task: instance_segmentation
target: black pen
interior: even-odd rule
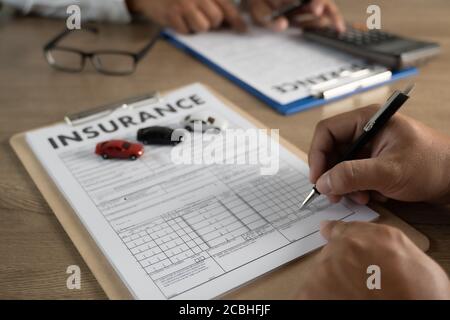
[[[390,119],[409,98],[409,95],[414,87],[414,84],[411,84],[403,91],[396,90],[386,102],[365,125],[362,133],[359,137],[350,147],[341,159],[335,164],[353,159],[356,153],[374,137],[387,123]],[[305,207],[317,197],[320,196],[320,192],[317,190],[315,184],[312,190],[301,204],[300,209]]]
[[[292,3],[275,10],[269,15],[265,17],[265,20],[269,22],[283,16],[287,16],[291,14],[297,10],[302,6],[307,4],[312,0],[297,0]]]

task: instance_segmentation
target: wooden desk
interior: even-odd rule
[[[196,61],[161,40],[139,66],[136,73],[127,77],[107,77],[96,73],[90,68],[80,74],[68,74],[55,71],[49,68],[42,55],[42,45],[64,27],[62,21],[33,18],[23,18],[6,21],[0,20],[0,216],[0,298],[107,298],[88,269],[9,146],[8,139],[15,133],[61,120],[65,114],[96,105],[149,91],[153,89],[164,90],[199,81],[206,83],[246,110],[262,122],[273,128],[280,128],[281,135],[304,150],[308,150],[315,124],[321,119],[368,103],[383,102],[390,89],[384,88],[288,117],[280,116],[256,99]],[[442,45],[443,53],[439,58],[423,68],[416,79],[417,87],[411,100],[403,112],[422,121],[450,135],[450,22],[448,15],[450,4],[447,0],[401,0],[393,1],[343,0],[338,2],[349,21],[365,21],[367,5],[376,3],[381,5],[383,28],[407,35],[437,41]],[[387,206],[431,239],[430,255],[435,259],[450,273],[450,208],[435,207],[423,204],[404,204],[393,202]],[[149,26],[103,26],[100,41],[95,42],[97,46],[115,48],[126,47],[138,49],[148,38]],[[66,285],[66,267],[73,264],[80,265],[82,272],[82,290],[67,290]],[[94,37],[81,40],[74,39],[84,45],[92,44]]]

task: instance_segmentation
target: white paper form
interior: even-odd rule
[[[353,66],[365,65],[364,61],[348,54],[302,39],[300,29],[291,29],[282,33],[275,33],[265,29],[250,25],[248,31],[242,35],[230,30],[224,30],[185,36],[168,31],[170,35],[208,60],[279,104],[287,104],[310,96],[310,86],[314,84],[319,80],[324,81],[323,77],[330,76],[343,70],[348,70]]]
[[[378,215],[368,208],[347,202],[331,206],[324,200],[315,202],[309,210],[298,211],[299,204],[310,188],[307,165],[287,149],[280,147],[280,168],[276,175],[262,176],[256,165],[175,165],[170,158],[172,147],[146,146],[145,154],[136,161],[120,160],[105,160],[93,153],[97,142],[113,138],[135,140],[136,129],[156,124],[177,126],[185,116],[197,111],[206,110],[229,121],[231,128],[256,128],[253,124],[230,109],[201,85],[195,84],[170,93],[161,104],[145,106],[134,110],[124,110],[83,126],[73,127],[61,124],[27,133],[27,141],[97,244],[134,296],[140,299],[207,299],[219,296],[283,264],[323,245],[325,241],[318,232],[320,220],[329,219],[370,221]]]

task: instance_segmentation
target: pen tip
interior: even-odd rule
[[[307,196],[301,204],[300,206],[300,210],[301,210],[315,197],[316,193],[316,189],[314,187],[312,190]]]
[[[404,93],[404,94],[409,96],[413,89],[414,89],[415,85],[416,84],[412,83],[410,84],[406,87],[406,88],[403,93]]]

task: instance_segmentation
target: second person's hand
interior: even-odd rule
[[[246,25],[242,18],[236,5],[230,0],[136,0],[126,0],[131,11],[140,13],[148,17],[153,21],[165,27],[170,27],[180,33],[184,34],[208,31],[219,27],[226,23],[235,30],[240,31],[245,31]]]
[[[371,197],[381,201],[388,198],[404,201],[450,202],[450,137],[441,134],[412,119],[400,114],[396,114],[361,153],[356,160],[342,162],[334,166],[336,160],[361,133],[366,123],[378,110],[379,106],[370,106],[333,117],[320,122],[317,126],[309,153],[310,177],[311,182],[316,184],[318,191],[327,196],[333,202],[338,202],[342,196],[348,196],[357,203],[366,204]]]
[[[288,28],[290,23],[287,17],[280,17],[272,21],[267,19],[273,11],[289,4],[293,3],[293,0],[248,0],[247,2],[248,10],[252,18],[255,23],[278,32],[278,31],[282,31]],[[309,13],[313,15],[320,21],[320,25],[327,24],[328,20],[334,28],[341,32],[345,31],[345,24],[342,15],[333,0],[313,0],[298,10],[299,14]]]
[[[328,221],[321,224],[321,233],[329,241],[313,259],[313,264],[306,275],[300,281],[300,290],[295,298],[304,299],[450,299],[450,286],[448,278],[444,270],[434,261],[424,253],[400,230],[392,227],[373,223],[359,222]],[[369,290],[367,269],[371,266],[378,266],[379,285],[378,289]]]

